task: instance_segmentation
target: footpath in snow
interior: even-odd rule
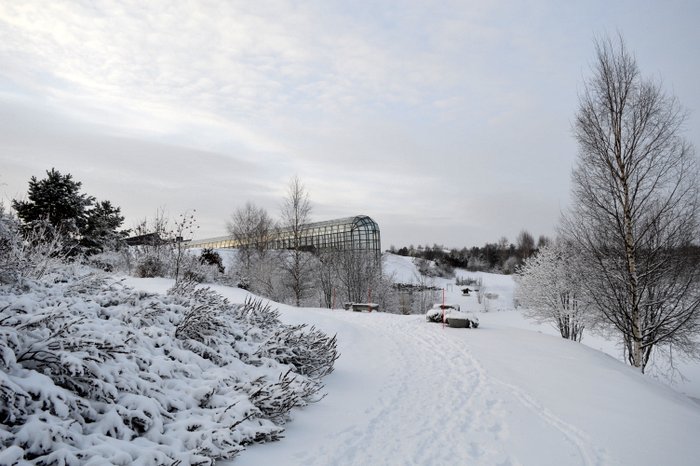
[[[229,464],[238,466],[283,465],[450,465],[460,464],[509,465],[694,465],[700,457],[700,407],[685,396],[598,351],[568,340],[506,325],[498,312],[480,314],[481,326],[477,329],[455,329],[425,322],[424,317],[317,309],[301,309],[279,306],[286,323],[309,323],[328,333],[337,333],[341,356],[333,373],[325,379],[327,396],[317,404],[295,411],[281,442],[252,446]],[[244,300],[245,291],[223,287],[213,287],[234,301]],[[140,281],[135,285],[156,290],[163,284]]]

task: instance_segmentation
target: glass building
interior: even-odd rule
[[[306,224],[301,233],[300,243],[303,249],[315,252],[346,250],[374,252],[379,258],[381,253],[380,230],[378,224],[368,216],[360,215],[352,217]],[[220,237],[189,242],[188,247],[209,248],[234,248],[246,245],[230,236]],[[281,228],[273,233],[270,243],[272,249],[291,249],[294,245],[294,235],[290,228]]]

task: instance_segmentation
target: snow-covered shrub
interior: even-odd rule
[[[221,274],[225,273],[225,268],[223,265],[223,261],[221,255],[216,251],[210,248],[204,248],[200,254],[199,260],[201,264],[206,265],[212,265],[216,267],[217,271]]]
[[[247,353],[242,356],[248,358],[256,357],[268,358],[289,366],[296,373],[318,379],[332,372],[334,363],[338,357],[336,337],[330,337],[313,327],[309,328],[306,324],[291,326],[281,325],[278,312],[260,300],[250,299],[231,313],[227,312],[232,307],[227,299],[207,287],[196,287],[196,283],[191,280],[181,280],[167,293],[185,299],[188,307],[183,318],[176,327],[175,337],[184,340],[194,340],[209,346],[218,344],[217,339],[226,328],[225,320],[233,317],[257,328],[261,331],[257,336],[262,343],[254,354]]]
[[[226,311],[230,304],[224,297],[207,287],[197,288],[197,281],[191,277],[185,277],[178,282],[167,292],[170,295],[179,297],[187,301],[187,309],[182,319],[176,326],[175,337],[184,340],[191,339],[206,344],[210,342],[210,337],[216,334],[219,329],[225,326]]]
[[[319,399],[322,385],[318,377],[329,372],[337,355],[335,341],[316,330],[281,325],[276,311],[258,301],[234,305],[208,289],[195,288],[194,282],[183,280],[165,297],[131,290],[108,276],[86,273],[85,269],[63,267],[60,280],[25,280],[20,284],[0,286],[0,446],[3,461],[36,464],[212,464],[216,458],[232,458],[248,444],[279,439],[290,409]],[[304,356],[299,347],[315,348],[317,355]],[[289,342],[290,348],[284,349],[280,342]]]
[[[509,256],[503,264],[502,269],[503,274],[509,275],[515,273],[519,265],[520,261],[517,256]]]
[[[278,326],[279,322],[279,311],[271,307],[269,303],[265,303],[262,299],[247,297],[242,306],[238,306],[234,311],[235,319],[246,322],[250,325],[266,330]]]
[[[244,289],[277,302],[283,302],[288,299],[284,283],[284,275],[281,265],[286,256],[290,252],[282,250],[268,250],[254,253],[250,251],[230,250],[222,260],[225,266],[225,273],[217,277],[219,282]]]
[[[5,212],[5,206],[0,202],[0,283],[9,283],[14,281],[18,272],[15,251],[20,248],[21,240],[19,230],[19,224],[15,218]]]
[[[334,363],[339,356],[337,350],[336,336],[330,337],[313,327],[309,328],[304,324],[293,326],[286,326],[278,329],[265,341],[256,354],[273,359],[281,363],[289,365],[298,373],[315,378],[320,378],[332,372]]]
[[[142,278],[163,277],[168,276],[168,264],[158,257],[149,255],[144,257],[137,263],[136,268],[135,275]]]
[[[552,244],[541,248],[538,254],[531,257],[525,261],[516,278],[518,285],[516,297],[524,307],[523,314],[527,317],[541,323],[549,323],[558,329],[563,338],[580,341],[585,327],[592,322],[585,304],[581,283],[582,275],[577,266],[575,254],[571,247],[559,239]]]
[[[107,272],[114,272],[129,273],[130,254],[127,248],[118,251],[112,250],[103,252],[87,256],[84,261],[88,265],[94,268]]]
[[[456,277],[456,286],[466,286],[481,287],[483,283],[482,277],[477,277],[468,276],[464,277]]]
[[[467,270],[472,271],[485,271],[489,269],[489,264],[483,258],[473,255],[468,259],[467,266]]]
[[[61,266],[65,257],[65,250],[62,240],[62,236],[55,231],[45,222],[37,222],[36,227],[23,235],[18,220],[4,210],[4,206],[0,203],[0,283],[14,283],[25,278],[33,278],[37,279],[51,274]]]
[[[416,258],[415,262],[419,272],[422,276],[429,277],[434,277],[451,278],[455,276],[454,268],[446,262],[429,261],[423,258]]]
[[[204,261],[193,251],[188,251],[183,256],[181,260],[181,276],[183,276],[200,283],[210,283],[217,282],[222,273],[217,265],[208,263]]]
[[[318,397],[319,384],[314,379],[300,378],[290,370],[280,375],[278,381],[271,381],[262,377],[256,379],[239,386],[246,393],[253,404],[262,414],[266,418],[278,424],[282,424],[289,420],[289,412],[293,407],[305,405],[307,400],[318,401],[322,396]]]
[[[447,278],[453,278],[455,275],[455,271],[454,267],[447,262],[436,262],[435,267],[436,273],[438,277]]]

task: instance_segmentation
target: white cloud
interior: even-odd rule
[[[698,8],[677,3],[665,8],[624,3],[610,9],[606,2],[572,5],[546,1],[527,4],[509,1],[386,2],[382,1],[335,2],[239,1],[183,2],[133,0],[113,2],[27,0],[0,4],[0,116],[13,121],[13,112],[33,114],[22,125],[5,125],[0,141],[6,149],[3,158],[23,167],[15,176],[25,177],[30,167],[63,163],[66,170],[80,170],[87,179],[104,180],[110,172],[147,191],[150,211],[165,203],[192,204],[192,200],[227,211],[239,200],[256,200],[273,210],[289,176],[299,174],[316,197],[319,215],[347,215],[360,211],[377,217],[399,236],[394,243],[424,240],[411,237],[411,223],[428,235],[431,220],[451,227],[431,232],[450,244],[481,242],[529,228],[536,234],[558,222],[557,206],[567,202],[569,168],[576,149],[568,128],[576,106],[576,91],[592,54],[591,35],[602,28],[618,29],[649,47],[643,49],[652,73],[657,70],[680,91],[680,100],[693,109],[700,107],[700,96],[694,79],[699,65],[693,45],[700,37],[692,19]],[[138,155],[146,170],[115,148]],[[130,211],[140,211],[142,205],[126,196]],[[215,163],[223,169],[202,170],[201,163]],[[219,201],[226,193],[227,179],[231,187],[227,204]],[[135,166],[120,166],[111,159],[131,161]],[[514,202],[503,193],[519,193]],[[5,180],[16,187],[27,181]],[[180,171],[202,180],[187,180]],[[171,166],[164,175],[155,168]],[[693,141],[700,137],[693,125]],[[217,214],[212,207],[210,225]]]

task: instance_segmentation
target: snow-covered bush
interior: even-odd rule
[[[217,271],[221,274],[225,273],[225,268],[223,265],[223,261],[221,255],[216,251],[210,248],[205,248],[200,252],[199,262],[203,265],[215,266]]]
[[[15,280],[18,266],[15,262],[15,251],[19,248],[21,241],[19,231],[19,225],[16,219],[10,215],[6,213],[4,205],[0,202],[0,283],[8,283]]]
[[[444,310],[438,307],[430,308],[426,313],[426,321],[429,322],[439,323],[444,321],[444,317],[447,310],[443,311]]]
[[[157,277],[168,277],[175,278],[176,270],[179,279],[184,277],[202,283],[212,283],[218,281],[223,276],[218,265],[202,261],[196,250],[187,250],[183,248],[179,256],[167,250],[162,250],[157,253],[153,251],[146,252],[135,250],[130,252],[129,260],[135,259],[136,266],[133,272],[135,276],[144,278]],[[122,270],[121,265],[113,270]],[[98,268],[103,268],[97,263]]]
[[[518,285],[517,298],[524,307],[523,314],[527,317],[541,323],[548,323],[553,325],[560,333],[563,338],[580,341],[585,327],[591,322],[591,317],[588,313],[582,299],[581,273],[576,266],[576,257],[571,247],[560,240],[552,244],[541,248],[538,254],[527,259],[519,271],[517,278]]]
[[[52,273],[62,265],[65,254],[62,236],[58,234],[45,222],[37,222],[35,228],[23,235],[18,220],[4,210],[4,206],[0,203],[0,283],[13,283],[28,277],[38,279]]]
[[[209,283],[220,282],[219,278],[223,277],[222,266],[221,270],[218,265],[208,263],[202,260],[201,256],[196,253],[196,251],[188,250],[183,256],[181,260],[181,276],[183,276],[200,283]]]
[[[517,268],[519,265],[520,261],[517,256],[509,256],[504,262],[502,266],[502,270],[503,274],[509,275],[515,273]]]
[[[308,330],[304,324],[295,326],[287,326],[277,329],[260,348],[256,354],[262,357],[267,357],[288,365],[298,373],[315,378],[320,378],[332,372],[334,363],[338,356],[336,348],[336,336],[330,338],[322,332],[312,327]]]
[[[464,277],[457,277],[455,282],[457,286],[470,286],[478,288],[483,285],[483,281],[482,277],[477,277],[468,276]]]
[[[188,305],[183,317],[176,326],[175,337],[184,340],[192,339],[205,344],[211,343],[210,337],[216,335],[219,329],[225,327],[226,310],[229,306],[228,300],[207,287],[197,288],[197,281],[190,277],[185,277],[178,282],[168,291],[169,295],[180,297],[186,301]]]
[[[415,261],[417,267],[420,274],[426,277],[434,277],[451,278],[455,276],[454,268],[446,262],[431,261],[421,258],[416,258]]]
[[[63,268],[60,280],[31,280],[0,286],[0,448],[10,464],[24,460],[32,464],[212,464],[216,458],[232,458],[248,444],[279,439],[290,409],[320,399],[321,376],[330,372],[337,355],[335,340],[314,329],[284,326],[276,311],[256,300],[239,305],[232,304],[209,289],[196,288],[192,281],[182,280],[166,297],[135,291],[109,277],[75,267]]]
[[[111,250],[88,256],[84,258],[84,263],[94,268],[107,272],[112,272],[129,273],[131,255],[126,247],[118,251]]]
[[[158,257],[149,255],[140,259],[137,264],[136,267],[135,275],[142,278],[165,277],[169,274],[168,264]]]

